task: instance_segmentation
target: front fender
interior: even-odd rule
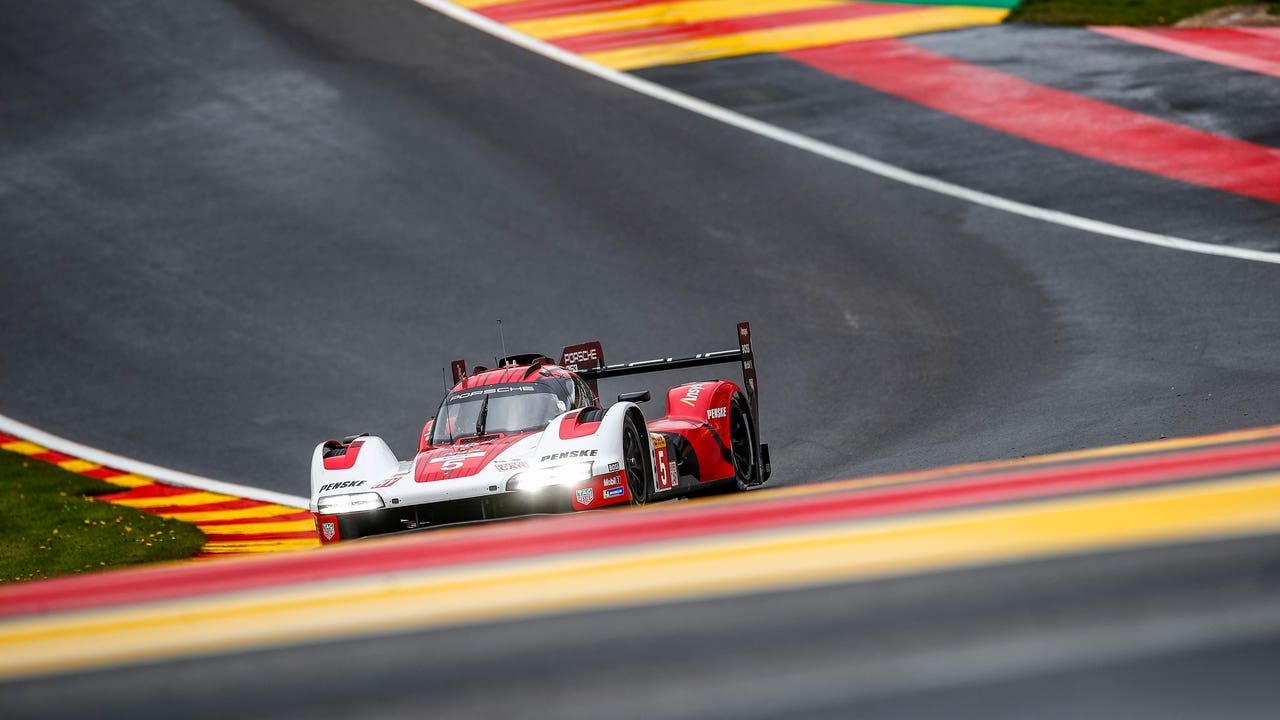
[[[577,410],[562,415],[551,422],[542,436],[538,446],[536,461],[540,464],[553,465],[574,457],[586,458],[597,462],[596,473],[612,472],[608,468],[609,464],[622,462],[622,428],[629,410],[640,414],[640,434],[645,435],[643,416],[635,403],[619,402],[611,406],[598,420],[592,415],[586,422],[582,422],[584,410]]]
[[[314,511],[317,498],[322,495],[356,492],[395,473],[400,463],[391,449],[380,437],[366,436],[353,440],[342,454],[325,458],[326,447],[333,447],[331,443],[321,443],[314,449],[311,467],[311,506]]]

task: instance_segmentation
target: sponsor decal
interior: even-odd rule
[[[336,522],[322,522],[321,532],[325,540],[332,541],[335,537],[337,533]]]
[[[479,457],[483,457],[486,453],[484,451],[461,454],[457,454],[429,459],[428,463],[441,463],[440,470],[447,473],[464,467],[468,459]]]
[[[603,365],[604,357],[603,350],[599,342],[593,341],[563,348],[559,364],[563,367],[575,372]]]
[[[609,487],[618,486],[621,484],[621,476],[612,476],[604,479],[602,485],[607,488]]]
[[[707,419],[724,419],[727,415],[727,407],[721,407],[719,408],[712,408],[707,411]]]
[[[598,455],[598,449],[593,449],[589,450],[578,450],[555,453],[548,455],[541,456],[540,462],[544,463],[549,461],[566,459],[584,457],[593,457]]]
[[[583,350],[571,351],[564,354],[563,359],[563,363],[566,367],[573,366],[572,369],[576,369],[577,364],[584,361],[598,362],[599,360],[595,347]]]
[[[452,395],[448,398],[448,402],[463,400],[471,397],[483,395],[524,392],[536,392],[537,390],[534,386],[528,385],[514,385],[512,386],[497,386],[484,388],[456,393]]]
[[[364,485],[366,481],[362,480],[353,480],[326,484],[320,488],[319,492],[323,493],[335,490],[359,487]]]
[[[369,487],[372,489],[384,488],[393,486],[406,475],[404,474],[399,474],[386,479]]]
[[[740,327],[739,330],[741,336],[744,337],[749,337],[747,328],[743,327]]]
[[[475,457],[483,457],[486,453],[482,451],[463,454],[457,454],[433,458],[428,461],[430,463],[439,463],[458,460],[463,460]]]
[[[603,498],[612,498],[621,496],[625,494],[625,488],[620,486],[618,487],[608,488],[603,491]]]
[[[608,472],[617,472],[620,468],[620,463],[614,462],[608,464]]]
[[[668,462],[667,444],[664,436],[659,435],[651,436],[654,445],[655,491],[660,492],[671,490],[675,485],[674,480],[676,476],[674,470],[675,462]]]
[[[741,343],[741,352],[747,354],[751,353],[751,348],[750,343]]]
[[[589,487],[587,488],[583,488],[576,491],[575,495],[577,502],[583,505],[590,505],[594,499],[594,489]]]
[[[494,464],[495,469],[500,472],[508,472],[518,470],[523,470],[528,468],[528,464],[523,460],[515,460],[513,461],[496,461]]]
[[[696,405],[698,398],[704,387],[704,383],[695,383],[687,387],[685,396],[679,401],[691,407]]]

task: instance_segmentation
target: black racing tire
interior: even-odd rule
[[[760,470],[757,454],[755,427],[746,403],[740,396],[735,395],[731,403],[729,415],[729,429],[730,451],[734,468],[736,484],[739,490],[746,490],[760,484],[759,476]]]
[[[624,421],[622,437],[623,463],[632,505],[644,505],[649,501],[652,478],[652,462],[649,455],[649,447],[644,438],[643,424],[637,421],[634,415],[629,413]]]

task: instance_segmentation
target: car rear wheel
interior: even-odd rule
[[[647,459],[648,445],[643,441],[640,429],[634,417],[628,416],[625,421],[623,429],[623,456],[627,482],[633,504],[641,505],[647,502],[650,483],[649,463]]]
[[[740,397],[734,397],[730,408],[729,429],[732,459],[738,488],[744,490],[760,483],[757,478],[758,468],[756,461],[756,448],[753,425],[745,403]]]

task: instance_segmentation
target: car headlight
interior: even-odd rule
[[[322,514],[336,514],[384,508],[384,504],[380,494],[373,492],[364,492],[362,493],[346,494],[329,496],[321,498],[317,501],[317,511]]]
[[[506,489],[510,491],[518,490],[525,491],[536,490],[551,486],[570,484],[590,479],[593,475],[591,461],[546,468],[539,468],[522,472],[511,477],[507,482]]]

